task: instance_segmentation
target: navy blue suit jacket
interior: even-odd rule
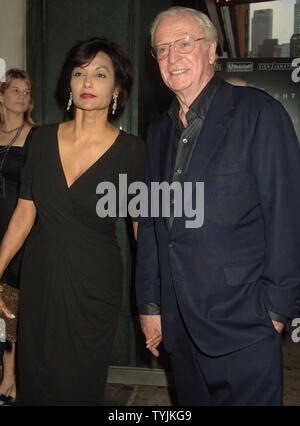
[[[277,333],[268,314],[268,310],[290,318],[297,316],[300,296],[300,150],[291,120],[281,104],[265,93],[252,88],[236,87],[222,81],[212,102],[196,145],[185,180],[193,183],[204,182],[204,225],[197,229],[185,227],[186,217],[176,217],[171,230],[163,217],[141,218],[139,222],[136,285],[138,305],[153,302],[161,306],[163,338],[166,349],[172,351],[176,331],[175,320],[178,304],[185,323],[194,342],[204,353],[214,356],[225,354],[242,348]],[[146,183],[169,181],[174,128],[170,116],[166,113],[149,126],[147,149]]]

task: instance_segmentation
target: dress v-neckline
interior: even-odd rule
[[[60,168],[62,172],[67,190],[71,190],[74,185],[79,181],[92,169],[104,158],[102,157],[106,157],[117,144],[119,140],[122,130],[120,130],[117,136],[114,141],[106,151],[100,156],[81,174],[74,180],[70,186],[68,184],[61,157],[60,152],[59,143],[58,132],[59,128],[59,124],[57,124],[56,133],[56,147]]]

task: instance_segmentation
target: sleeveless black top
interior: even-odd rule
[[[17,204],[19,191],[20,177],[25,160],[28,147],[31,138],[36,128],[31,128],[23,146],[12,146],[9,151],[5,159],[2,170],[2,174],[5,180],[5,199],[1,194],[0,199],[0,243],[7,229],[9,222]],[[19,276],[21,261],[23,250],[21,249],[11,261],[0,281],[7,284],[19,289]],[[0,155],[0,163],[1,163],[4,153]],[[4,146],[0,146],[1,149]]]

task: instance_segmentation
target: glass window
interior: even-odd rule
[[[300,0],[277,0],[253,2],[245,0],[228,0],[228,6],[223,6],[225,0],[217,0],[216,4],[220,6],[226,42],[224,46],[224,56],[235,57],[256,57],[261,58],[272,57],[277,58],[296,57],[300,57]]]

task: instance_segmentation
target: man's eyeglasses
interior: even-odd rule
[[[21,90],[15,87],[13,87],[10,89],[12,93],[16,95],[20,95],[23,94],[26,98],[26,96],[30,96],[30,90],[26,89],[28,90]]]
[[[155,47],[151,47],[151,53],[154,58],[158,60],[159,60],[165,59],[169,55],[170,47],[173,46],[176,52],[184,54],[186,53],[190,53],[194,50],[195,46],[195,44],[197,41],[205,39],[205,37],[203,37],[196,39],[190,36],[187,36],[183,38],[175,41],[171,43],[161,44]]]

